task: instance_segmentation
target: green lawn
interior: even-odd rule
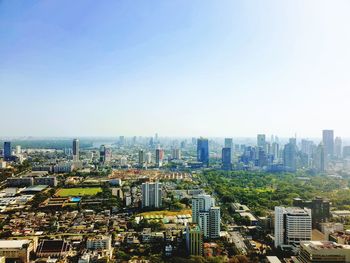
[[[55,194],[61,197],[78,196],[91,196],[95,195],[100,192],[102,192],[102,189],[99,187],[94,187],[90,188],[65,188],[58,190],[59,191]]]

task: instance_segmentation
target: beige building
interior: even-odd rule
[[[0,240],[0,257],[2,256],[6,258],[7,259],[13,259],[18,260],[22,263],[26,263],[29,262],[30,258],[30,254],[35,250],[33,241],[29,240]]]
[[[346,263],[350,262],[350,245],[341,245],[334,242],[326,241],[304,241],[306,242],[301,242],[299,255],[297,257],[293,258],[293,262],[298,263],[319,263],[323,262],[326,263],[333,262],[342,263]]]

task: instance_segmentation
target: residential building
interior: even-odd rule
[[[214,239],[220,237],[220,229],[221,221],[220,208],[215,206],[215,200],[209,195],[205,195],[197,195],[192,198],[192,222],[198,224],[200,228],[205,239]]]
[[[79,161],[80,157],[79,156],[79,141],[78,139],[74,139],[73,142],[73,160],[74,162]]]
[[[142,186],[142,207],[144,208],[148,207],[153,208],[158,208],[162,206],[162,184],[158,182],[153,182],[155,183],[143,183]]]
[[[86,242],[86,248],[90,250],[111,250],[112,246],[112,240],[111,236],[96,235],[98,236],[93,236],[88,238]]]
[[[197,256],[202,256],[203,254],[203,236],[202,232],[200,228],[197,224],[188,224],[186,228],[186,246],[188,251],[190,255]]]

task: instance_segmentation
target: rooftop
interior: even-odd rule
[[[23,247],[23,245],[28,244],[32,241],[28,240],[0,240],[0,249],[9,248],[19,248],[19,249]]]

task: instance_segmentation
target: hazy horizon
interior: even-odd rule
[[[350,1],[279,1],[275,0],[259,1],[103,1],[0,1],[0,74],[1,109],[3,120],[0,131],[0,137],[10,136],[59,137],[106,137],[112,134],[130,136],[135,134],[150,136],[157,132],[162,136],[187,137],[255,137],[257,133],[273,134],[281,137],[320,138],[323,129],[334,129],[335,136],[350,137],[350,126],[346,122],[348,107],[350,76],[350,29]]]

